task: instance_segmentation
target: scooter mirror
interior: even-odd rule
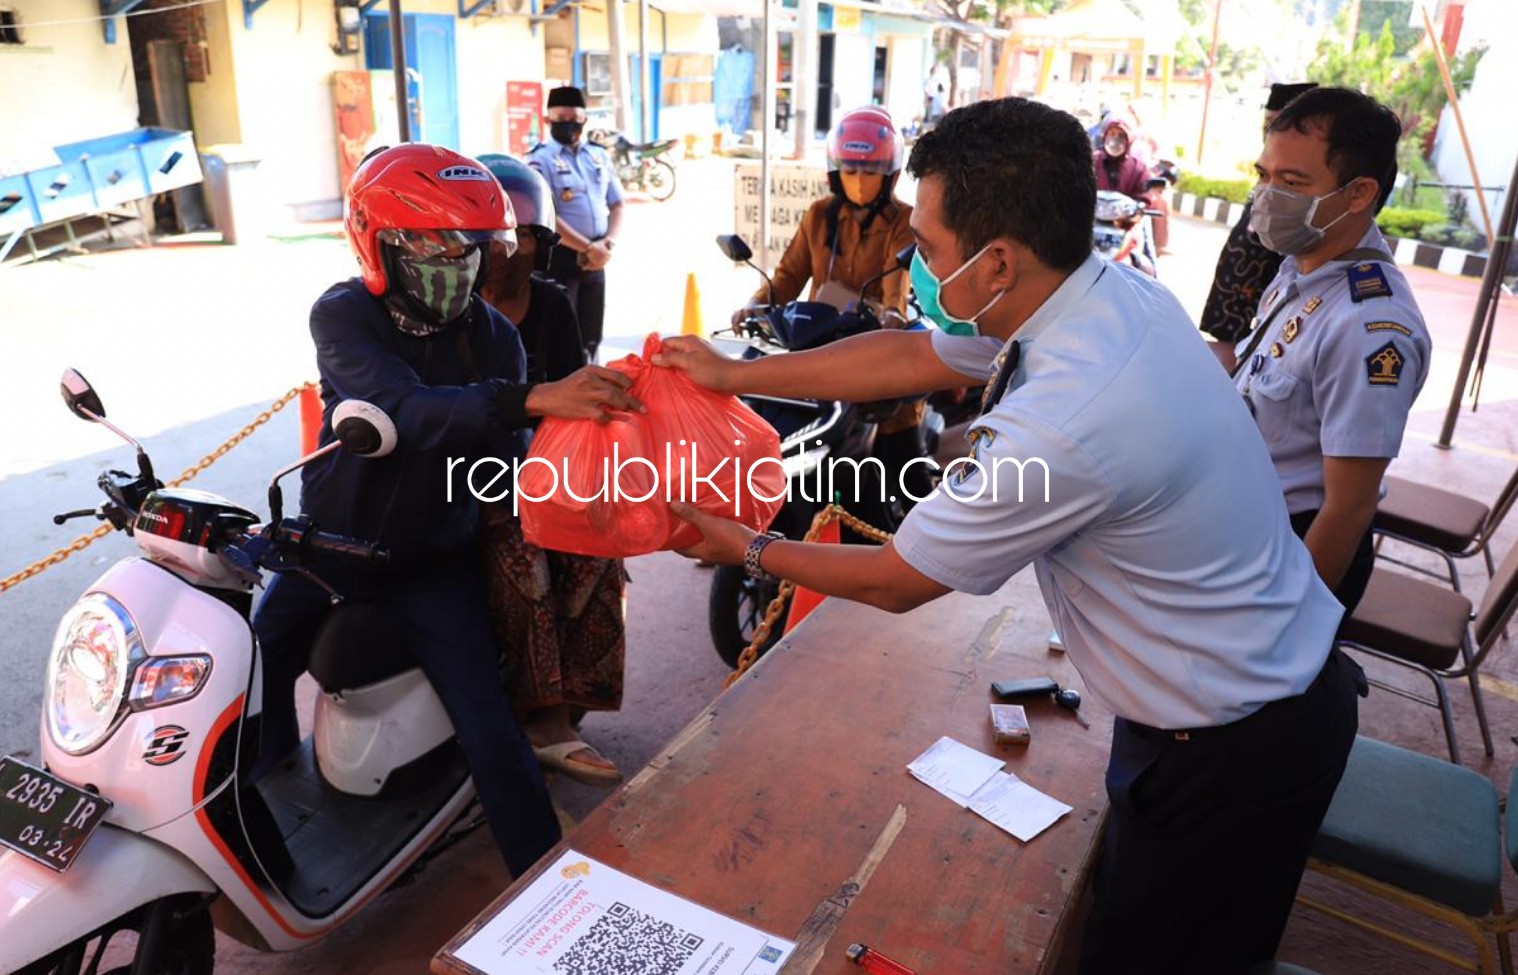
[[[82,419],[95,422],[107,414],[97,393],[81,373],[74,369],[65,369],[60,382],[60,390],[66,404],[73,413]]]
[[[736,263],[747,263],[753,258],[753,252],[740,235],[732,235],[721,235],[717,237],[717,244],[727,258]]]
[[[916,253],[917,245],[912,243],[896,252],[895,257],[896,266],[900,269],[909,269]]]
[[[382,409],[362,400],[345,400],[337,405],[332,417],[334,434],[348,452],[364,457],[376,458],[385,456],[392,452],[397,444],[398,436],[394,422]]]

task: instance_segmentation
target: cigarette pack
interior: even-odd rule
[[[1028,745],[1031,739],[1031,731],[1023,705],[991,704],[991,721],[993,728],[994,741],[1000,745]]]

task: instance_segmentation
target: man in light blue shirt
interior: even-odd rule
[[[579,88],[563,87],[550,90],[546,105],[550,139],[531,149],[525,160],[546,178],[554,194],[559,240],[550,260],[548,275],[565,287],[575,307],[588,359],[593,361],[603,333],[605,301],[605,266],[609,263],[621,222],[624,195],[614,163],[606,149],[583,141],[583,131],[587,120],[585,95]]]
[[[1115,711],[1106,836],[1082,952],[1081,975],[1231,975],[1274,956],[1314,836],[1342,773],[1356,729],[1357,668],[1330,645],[1342,612],[1291,530],[1279,486],[1249,414],[1174,297],[1149,278],[1091,256],[1088,225],[1096,193],[1085,132],[1072,117],[1036,103],[1006,98],[956,109],[914,146],[909,168],[919,181],[912,280],[923,308],[943,332],[877,332],[788,356],[742,361],[724,359],[695,339],[672,339],[658,362],[687,369],[695,380],[724,391],[863,400],[987,382],[982,414],[969,431],[973,457],[951,466],[939,493],[916,506],[892,542],[878,548],[780,541],[683,507],[705,540],[689,553],[901,613],[953,590],[988,594],[1032,562],[1054,622],[1088,687]]]

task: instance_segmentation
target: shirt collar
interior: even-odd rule
[[[1008,342],[1016,341],[1025,345],[1035,340],[1060,320],[1066,311],[1080,300],[1106,270],[1106,261],[1092,252],[1013,334]]]
[[[1347,258],[1339,258],[1329,261],[1307,274],[1302,274],[1298,271],[1296,259],[1294,256],[1285,258],[1282,267],[1283,271],[1288,273],[1288,278],[1297,282],[1300,288],[1340,273],[1345,265],[1352,262]],[[1353,249],[1362,249],[1367,248],[1391,252],[1387,242],[1376,224],[1373,222],[1358,241]]]

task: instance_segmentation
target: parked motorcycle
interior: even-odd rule
[[[590,134],[589,139],[611,152],[623,188],[643,191],[661,202],[670,198],[675,191],[676,179],[673,163],[664,156],[676,145],[677,140],[669,139],[646,143],[633,143],[620,133],[606,130],[598,130]]]
[[[894,473],[873,458],[877,425],[901,404],[899,399],[861,404],[747,394],[742,400],[774,426],[781,437],[782,460],[788,479],[788,498],[770,528],[796,540],[804,537],[815,515],[837,494],[845,509],[875,527],[894,532],[905,512],[904,499],[895,496]],[[843,309],[821,302],[796,301],[780,305],[772,303],[747,309],[744,318],[730,330],[737,348],[729,351],[747,359],[811,349],[848,336],[881,328],[880,322],[867,303],[856,300]],[[719,656],[732,667],[752,639],[778,589],[778,583],[753,580],[738,566],[717,566],[709,595],[709,628]],[[739,236],[719,236],[718,245],[731,261],[750,264],[773,287],[769,275],[752,263],[752,251]],[[909,267],[915,244],[896,254],[896,265],[864,283],[861,293],[878,280]],[[760,652],[767,650],[781,636],[777,626]],[[931,465],[931,478],[936,484],[937,466]],[[720,332],[714,338],[722,348]]]
[[[472,782],[445,710],[379,607],[346,605],[332,592],[333,610],[313,648],[309,669],[320,685],[313,733],[267,777],[250,782],[262,710],[259,648],[251,627],[252,593],[263,571],[307,573],[314,556],[382,564],[388,555],[371,544],[319,531],[306,517],[284,517],[279,479],[335,449],[381,458],[396,446],[396,427],[381,410],[356,400],[340,404],[332,417],[337,440],[278,472],[270,483],[268,522],[238,504],[201,491],[163,487],[141,445],[107,421],[100,398],[79,373],[69,369],[62,381],[63,398],[76,415],[104,426],[137,448],[137,474],[109,470],[99,478],[104,504],[54,518],[94,517],[135,538],[141,554],[111,566],[62,617],[47,663],[40,769],[8,756],[0,766],[0,972],[93,974],[116,933],[137,932],[132,975],[210,975],[214,962],[214,927],[257,949],[279,951],[305,946],[335,931],[369,900],[478,825]]]

